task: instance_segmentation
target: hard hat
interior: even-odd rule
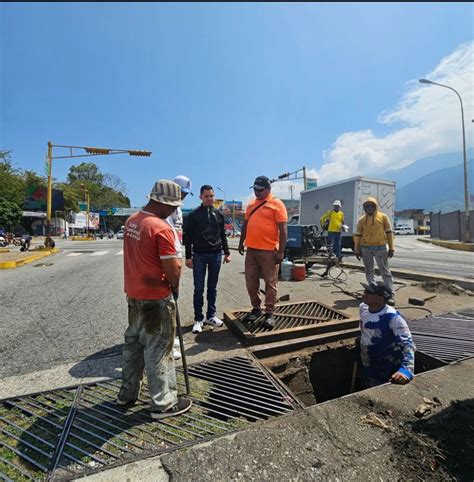
[[[333,206],[337,206],[342,207],[341,201],[337,200],[336,199],[333,203]]]

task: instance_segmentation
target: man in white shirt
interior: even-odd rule
[[[175,230],[175,246],[178,254],[178,258],[182,259],[182,246],[181,242],[183,229],[183,215],[179,205],[176,209],[166,220]],[[187,177],[183,175],[178,175],[172,180],[181,187],[181,200],[183,201],[188,194],[194,195],[191,191],[191,180]],[[174,345],[173,354],[176,361],[181,358],[179,339],[176,337],[174,341]]]

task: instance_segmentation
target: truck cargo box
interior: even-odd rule
[[[353,248],[352,237],[359,218],[364,214],[362,204],[368,196],[376,197],[381,211],[387,214],[393,226],[395,205],[395,194],[396,186],[394,181],[381,180],[363,177],[355,177],[350,179],[303,191],[300,200],[300,214],[299,221],[301,225],[315,225],[320,226],[320,217],[328,210],[332,209],[332,202],[337,199],[341,201],[344,214],[345,223],[349,228],[348,232],[342,234],[342,247]]]

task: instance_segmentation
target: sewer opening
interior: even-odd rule
[[[359,369],[354,368],[355,362],[360,368],[360,352],[356,343],[353,339],[351,342],[339,343],[338,346],[320,348],[316,351],[311,352],[307,350],[279,356],[265,360],[261,360],[289,389],[306,407],[338,398],[364,389],[360,378]],[[424,353],[417,351],[415,355],[415,374],[422,373],[445,365],[447,364]]]

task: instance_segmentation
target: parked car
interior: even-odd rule
[[[122,230],[118,231],[116,235],[117,239],[123,239],[124,237],[124,232],[125,231]]]
[[[414,231],[414,229],[408,226],[396,226],[394,230],[394,233],[397,235],[401,235],[405,234],[406,235],[410,235],[415,234]]]

